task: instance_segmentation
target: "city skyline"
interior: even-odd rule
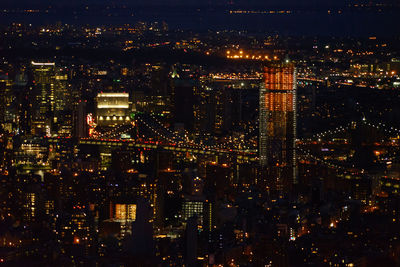
[[[0,266],[186,266],[303,267],[307,266],[390,267],[400,265],[400,35],[395,23],[397,3],[388,1],[353,2],[307,1],[296,4],[292,1],[225,1],[217,2],[149,1],[139,8],[139,1],[61,1],[15,2],[0,9]]]

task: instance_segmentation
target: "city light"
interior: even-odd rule
[[[400,258],[400,97],[400,30],[395,25],[400,6],[396,1],[370,1],[344,4],[319,1],[274,4],[267,1],[234,1],[181,4],[171,0],[146,2],[150,8],[120,3],[114,4],[86,1],[84,5],[60,0],[50,5],[38,5],[34,9],[26,3],[9,2],[0,9],[0,54],[0,264],[7,266],[108,266],[397,266]]]

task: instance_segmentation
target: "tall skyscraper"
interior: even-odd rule
[[[87,102],[85,101],[79,101],[75,112],[74,120],[75,124],[74,123],[75,127],[74,135],[79,138],[83,138],[87,137],[89,133],[88,130],[87,117],[86,110]]]
[[[32,87],[33,89],[32,83],[28,83],[29,79],[25,68],[20,68],[17,72],[14,78],[14,82],[12,90],[14,97],[12,101],[11,109],[11,115],[14,109],[15,113],[14,119],[16,128],[19,132],[24,133],[29,133],[31,125],[31,106],[30,108],[32,93]]]
[[[54,93],[54,104],[52,104],[53,111],[52,126],[52,133],[55,132],[60,136],[71,136],[73,129],[73,107],[74,103],[72,100],[72,88],[68,81],[68,68],[64,67],[58,67],[56,70],[55,81],[56,83]]]
[[[196,262],[197,258],[197,220],[196,216],[194,216],[189,218],[186,227],[186,242],[185,246],[186,250],[185,260],[186,264],[188,267],[197,266]]]
[[[269,179],[273,179],[276,186],[281,189],[286,184],[297,184],[297,175],[295,146],[296,132],[296,70],[293,64],[281,64],[268,66],[264,68],[264,79],[260,91],[259,99],[260,103],[259,112],[259,154],[261,167],[268,173]]]
[[[32,61],[31,64],[34,79],[35,87],[35,101],[33,107],[33,114],[32,127],[35,134],[49,134],[51,125],[51,119],[52,111],[54,111],[54,93],[56,84],[55,79],[55,63],[38,63]]]
[[[56,68],[55,63],[40,63],[31,61],[31,64],[35,87],[35,101],[33,106],[33,119],[32,123],[34,134],[44,134],[49,135],[52,133],[56,133],[62,135],[70,135],[72,131],[72,127],[71,100],[70,91],[68,87],[68,77],[64,68]]]
[[[17,90],[13,90],[13,84],[14,84],[13,80],[9,77],[8,73],[4,74],[0,74],[0,101],[1,99],[0,108],[0,121],[4,130],[10,132],[16,129],[16,122],[18,121],[17,114],[17,106],[16,95],[18,94]]]

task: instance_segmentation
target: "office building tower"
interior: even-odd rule
[[[135,221],[132,224],[132,235],[128,243],[128,250],[131,255],[135,257],[147,259],[152,257],[154,252],[153,231],[152,225],[150,221],[151,215],[151,209],[150,205],[147,200],[141,198],[137,201]],[[140,243],[140,246],[136,245]]]
[[[0,76],[0,97],[1,101],[0,108],[0,121],[4,130],[10,132],[17,129],[16,125],[18,121],[17,107],[17,103],[16,98],[18,91],[13,90],[13,80],[9,77],[8,73]]]
[[[25,68],[19,69],[14,78],[14,82],[12,87],[12,91],[14,96],[13,102],[11,106],[11,110],[14,110],[15,114],[15,126],[19,133],[29,133],[31,125],[31,106],[30,108],[33,87],[32,83],[28,83],[29,79]]]
[[[105,221],[104,220],[104,225],[108,224],[111,225],[117,223],[118,223],[119,227],[116,227],[120,230],[117,232],[118,236],[123,237],[127,235],[132,233],[132,224],[136,219],[136,209],[137,205],[133,203],[112,203],[111,201],[110,206],[110,219]]]
[[[173,99],[174,109],[174,119],[176,123],[182,123],[185,129],[192,130],[194,126],[194,115],[195,97],[194,93],[196,89],[197,85],[195,80],[191,79],[173,79]]]
[[[77,105],[74,118],[75,126],[75,131],[74,133],[76,137],[80,138],[84,138],[88,137],[89,132],[88,127],[86,110],[87,102],[85,101],[79,101]]]
[[[34,102],[32,106],[32,129],[34,134],[39,135],[44,134],[50,136],[52,133],[60,135],[70,135],[72,131],[72,107],[70,89],[68,83],[68,76],[65,68],[56,68],[55,63],[41,63],[32,61],[31,65],[34,83]]]
[[[283,64],[281,65],[272,65],[264,68],[264,80],[260,89],[259,102],[259,155],[261,168],[271,175],[276,186],[282,188],[284,184],[288,185],[297,183],[296,156],[295,149],[296,127],[296,70],[293,64]]]
[[[190,217],[196,216],[198,224],[203,226],[203,217],[205,202],[205,198],[200,196],[185,196],[185,197],[182,204],[182,216],[184,221],[188,221]]]
[[[197,266],[197,243],[198,239],[197,234],[197,220],[196,216],[194,216],[189,218],[186,227],[186,239],[185,250],[186,248],[185,258],[186,266],[191,267]]]
[[[55,63],[38,63],[32,61],[31,64],[33,74],[35,89],[35,97],[33,106],[32,130],[34,134],[44,134],[49,135],[50,133],[52,111],[54,111],[54,99],[56,82],[55,81]]]
[[[71,95],[72,90],[71,86],[68,81],[68,69],[65,67],[56,68],[55,79],[54,102],[53,107],[52,128],[52,132],[56,133],[60,136],[71,136],[73,129],[73,108],[72,93]]]

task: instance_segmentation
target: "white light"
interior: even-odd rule
[[[31,64],[35,66],[55,66],[55,63],[40,63],[32,61]]]
[[[129,108],[129,105],[120,105],[104,104],[106,105],[102,104],[104,105],[98,105],[97,108],[101,109],[116,108],[124,108],[122,109],[126,108],[125,109]]]
[[[127,97],[128,99],[129,95],[128,93],[100,93],[96,96],[99,97]]]

